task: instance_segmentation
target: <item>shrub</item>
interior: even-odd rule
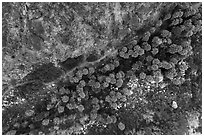
[[[144,50],[146,51],[150,51],[151,49],[151,45],[146,42],[143,42],[142,45]]]

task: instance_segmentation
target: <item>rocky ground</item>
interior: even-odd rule
[[[2,66],[3,70],[2,81],[2,134],[58,134],[119,135],[159,135],[202,134],[202,51],[202,3],[90,3],[26,3],[2,3]]]

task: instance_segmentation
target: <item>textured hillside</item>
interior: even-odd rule
[[[159,135],[202,134],[201,118],[202,114],[202,3],[88,3],[26,3],[2,3],[2,66],[3,70],[2,81],[2,134],[55,134],[59,135],[64,134],[125,135]]]

